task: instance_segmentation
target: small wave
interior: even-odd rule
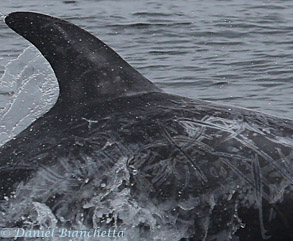
[[[156,17],[160,17],[160,16],[164,17],[175,16],[173,15],[177,16],[181,16],[184,14],[178,13],[171,13],[155,12],[136,12],[131,14],[134,16],[143,16]]]
[[[168,23],[170,22],[162,23],[152,23],[142,22],[138,22],[136,23],[132,23],[118,24],[114,24],[108,25],[109,27],[122,28],[142,28],[157,27],[164,26],[162,27],[169,26],[177,26],[186,25],[190,25],[193,23],[189,22],[178,22]]]

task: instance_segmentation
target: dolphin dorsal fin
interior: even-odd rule
[[[123,96],[141,93],[160,91],[161,90],[143,76],[126,62],[119,55],[103,42],[91,34],[75,25],[63,20],[46,15],[30,12],[14,12],[5,17],[5,22],[9,27],[35,45],[49,62],[53,69],[58,80],[60,91],[58,102],[62,103],[66,102],[83,104],[88,101],[97,100],[102,101]]]

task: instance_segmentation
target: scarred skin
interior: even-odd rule
[[[83,212],[85,217],[82,221],[86,227],[91,227],[95,222],[102,223],[103,217],[96,218],[97,206],[112,207],[110,214],[117,217],[121,226],[129,228],[134,225],[141,230],[141,238],[154,239],[157,230],[179,233],[174,240],[229,240],[230,236],[235,240],[293,240],[292,172],[293,156],[293,121],[267,115],[249,110],[181,97],[164,93],[142,76],[105,44],[85,31],[65,21],[39,14],[38,13],[11,13],[5,20],[8,26],[34,44],[48,60],[56,75],[60,88],[60,96],[55,106],[12,140],[0,148],[0,191],[3,202],[0,207],[7,214],[0,225],[21,226],[21,222],[13,215],[12,206],[21,203],[29,206],[31,202],[38,202],[50,208],[60,226],[66,225],[62,218],[74,228],[76,215]],[[150,219],[133,218],[133,223],[127,223],[121,210],[115,209],[117,200],[124,200],[127,207],[123,212],[133,206],[147,210],[152,214]],[[149,222],[154,218],[156,224]]]

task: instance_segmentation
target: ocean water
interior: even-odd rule
[[[143,0],[100,1],[94,0],[76,1],[72,0],[62,1],[51,1],[35,0],[23,1],[12,0],[0,2],[0,10],[4,16],[14,11],[35,11],[59,17],[72,22],[89,31],[109,45],[139,71],[165,91],[184,96],[240,106],[286,118],[293,119],[293,1],[280,1],[268,2],[263,0],[253,1],[199,1],[189,0],[183,1],[173,0],[167,1]],[[0,144],[5,142],[29,125],[32,121],[45,112],[53,105],[58,93],[58,88],[52,71],[44,59],[32,48],[26,49],[30,44],[11,30],[1,20],[0,25],[0,75],[3,75],[0,84]]]

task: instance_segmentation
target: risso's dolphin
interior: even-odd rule
[[[96,228],[124,230],[124,240],[265,240],[282,241],[293,240],[293,177],[292,173],[293,157],[293,121],[272,116],[245,109],[196,100],[165,93],[134,69],[107,45],[89,33],[70,23],[50,16],[27,12],[13,12],[4,19],[8,26],[36,46],[52,66],[59,83],[60,95],[54,107],[0,149],[1,227],[48,228],[68,227],[75,230]]]

